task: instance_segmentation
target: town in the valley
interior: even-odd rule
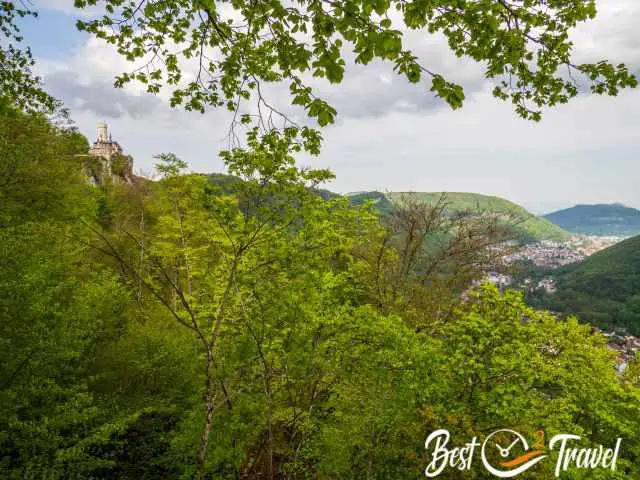
[[[609,247],[623,240],[626,237],[608,236],[584,236],[574,235],[566,242],[545,240],[521,246],[515,253],[510,253],[502,257],[503,266],[507,267],[505,271],[519,271],[518,266],[527,265],[533,268],[552,271],[558,268],[581,262],[587,257],[599,251]],[[535,282],[530,278],[526,277],[519,282],[515,278],[519,276],[508,273],[492,271],[487,273],[486,280],[502,288],[518,288],[529,291],[543,289],[550,294],[555,293],[555,281],[552,275],[548,275],[544,278]]]
[[[556,269],[581,262],[590,255],[609,247],[625,239],[627,237],[615,236],[601,236],[575,235],[565,242],[546,240],[521,246],[515,253],[511,253],[502,257],[504,269],[500,272],[495,271],[487,272],[484,281],[489,281],[502,289],[507,288],[517,289],[527,293],[538,292],[547,295],[553,295],[556,291],[556,283],[552,272]],[[625,371],[630,361],[640,350],[640,337],[631,335],[623,328],[618,328],[613,331],[603,331],[597,327],[593,327],[594,332],[602,333],[606,337],[609,348],[616,352],[617,371],[621,373]],[[530,276],[515,273],[525,271],[531,268],[546,272],[543,278],[534,279]]]

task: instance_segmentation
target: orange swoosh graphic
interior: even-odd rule
[[[498,465],[508,468],[514,467],[526,462],[530,459],[538,456],[545,453],[544,451],[540,450],[535,450],[527,453],[510,461],[502,462]]]

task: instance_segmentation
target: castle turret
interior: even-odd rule
[[[108,128],[107,124],[105,123],[99,123],[97,127],[97,142],[105,142],[105,143],[109,141]]]

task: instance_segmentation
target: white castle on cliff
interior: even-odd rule
[[[98,161],[99,168],[93,168],[89,171],[91,183],[102,183],[106,177],[110,177],[114,182],[123,181],[129,183],[133,180],[133,158],[129,155],[125,155],[123,149],[119,143],[112,140],[111,134],[108,131],[108,125],[103,122],[98,124],[97,129],[97,138],[88,152],[91,157],[95,157]]]

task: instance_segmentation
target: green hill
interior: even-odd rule
[[[353,205],[361,205],[369,201],[373,202],[373,205],[376,210],[383,214],[391,213],[393,209],[393,204],[385,194],[377,191],[372,191],[370,192],[360,192],[347,195]]]
[[[617,203],[611,204],[579,205],[545,215],[547,220],[573,233],[596,235],[616,235],[623,236],[640,234],[640,211]]]
[[[542,306],[558,312],[578,315],[581,319],[603,327],[620,326],[626,327],[631,333],[640,334],[640,236],[635,236],[592,255],[579,264],[570,266],[555,272],[557,292],[552,295],[545,295],[540,302]]]
[[[519,223],[515,228],[524,240],[532,241],[549,240],[565,241],[570,237],[569,233],[545,219],[534,215],[521,206],[502,198],[473,193],[446,192],[446,200],[450,208],[455,211],[470,210],[479,210],[493,213],[514,215],[518,217]],[[440,198],[443,192],[393,192],[386,195],[392,202],[398,200],[404,195],[408,195],[428,203],[436,203]]]

